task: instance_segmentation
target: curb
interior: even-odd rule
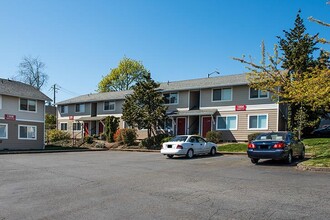
[[[104,151],[108,151],[108,149],[106,148],[101,148],[99,149],[79,149],[57,150],[24,150],[18,151],[20,150],[14,151],[0,151],[0,155],[13,154],[33,154],[50,153],[57,153],[74,152],[81,152]]]
[[[303,171],[308,171],[323,172],[330,172],[330,167],[318,167],[308,166],[300,164],[298,164],[296,168],[297,169]]]
[[[111,148],[107,150],[112,151],[119,151],[134,152],[145,152],[156,153],[160,153],[160,150],[156,150],[140,149],[111,149]]]

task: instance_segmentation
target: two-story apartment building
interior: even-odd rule
[[[286,111],[276,100],[272,100],[271,93],[253,89],[249,87],[245,74],[239,74],[216,77],[161,83],[160,89],[164,96],[169,118],[165,123],[164,128],[170,130],[175,134],[198,134],[205,136],[208,131],[215,130],[222,132],[222,137],[224,141],[246,141],[248,134],[259,132],[285,130],[286,126],[286,121],[285,119]],[[122,105],[126,95],[133,91],[122,91],[85,95],[81,96],[58,103],[58,127],[62,130],[67,130],[71,132],[79,134],[98,134],[103,131],[103,124],[102,120],[108,115],[113,115],[119,117],[122,115]],[[120,128],[125,127],[125,123],[121,121]]]
[[[45,141],[44,137],[45,117],[45,101],[50,101],[51,99],[38,90],[31,86],[23,83],[0,78],[0,150],[8,149],[8,150],[39,149],[43,149]]]

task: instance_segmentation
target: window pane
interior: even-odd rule
[[[80,105],[78,104],[76,104],[76,112],[80,112]]]
[[[6,125],[0,125],[0,138],[6,138],[7,137],[6,130]]]
[[[165,104],[169,104],[170,102],[170,94],[164,94],[164,98]]]
[[[36,101],[34,100],[28,100],[28,110],[31,111],[36,111]]]
[[[213,101],[217,101],[221,100],[221,90],[219,89],[214,89],[213,92]]]
[[[221,100],[231,100],[231,89],[222,89],[221,94]]]
[[[257,116],[250,116],[249,121],[249,128],[257,128],[258,122],[257,123],[258,119]]]
[[[268,97],[268,92],[266,91],[260,91],[260,97],[263,98]]]
[[[30,126],[28,127],[27,128],[27,137],[32,139],[36,138],[36,127]]]
[[[170,96],[170,103],[173,103],[171,104],[176,103],[177,103],[177,93],[171,93]]]
[[[259,117],[258,124],[258,128],[266,128],[267,126],[267,115],[260,115]]]
[[[62,123],[61,126],[61,130],[67,130],[67,123]]]
[[[27,138],[27,127],[25,126],[20,126],[20,138]]]
[[[227,119],[227,129],[236,129],[236,117],[234,116],[228,116]]]
[[[250,98],[258,98],[258,90],[251,88],[250,89]]]
[[[80,112],[85,112],[85,105],[84,104],[80,104]]]
[[[21,99],[20,102],[20,110],[29,110],[27,109],[28,101],[27,99]]]
[[[217,118],[218,120],[217,126],[218,124],[217,128],[220,129],[226,129],[226,117],[219,117]]]

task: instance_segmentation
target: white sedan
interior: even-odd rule
[[[165,155],[169,158],[173,158],[174,155],[184,155],[188,158],[190,159],[191,158],[195,155],[206,154],[211,154],[213,157],[216,153],[216,150],[217,146],[215,143],[211,142],[207,142],[206,140],[199,136],[193,135],[180,135],[173,138],[168,142],[163,143],[161,151],[161,154]]]

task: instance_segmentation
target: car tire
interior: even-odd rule
[[[301,153],[299,157],[300,160],[301,158],[301,160],[305,158],[305,149],[303,148]]]
[[[171,159],[172,157],[173,159],[174,155],[166,155],[167,157]]]
[[[292,162],[292,158],[293,160],[292,156],[292,152],[290,150],[286,158],[286,162],[287,164],[291,164]]]
[[[186,157],[189,159],[193,158],[194,154],[194,153],[193,149],[189,149],[187,152]]]
[[[257,164],[259,160],[260,159],[252,158],[251,157],[251,161],[253,164]]]
[[[210,151],[210,155],[213,156],[217,155],[216,154],[216,148],[214,147],[212,147]]]

